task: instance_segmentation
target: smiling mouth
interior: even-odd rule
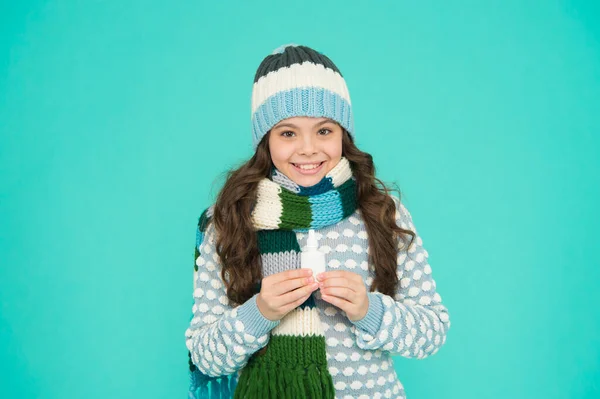
[[[301,165],[293,163],[292,164],[295,168],[304,171],[309,171],[317,169],[325,162],[323,160],[323,162],[311,164],[307,164]]]

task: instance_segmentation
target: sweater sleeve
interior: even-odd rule
[[[414,226],[410,213],[397,197],[391,195],[396,204],[396,222],[400,227],[411,230],[416,233],[413,243],[410,247],[406,248],[411,237],[405,243],[398,238],[397,271],[399,282],[397,291],[394,297],[378,292],[369,292],[369,310],[364,318],[353,323],[357,344],[360,348],[372,350],[381,349],[404,357],[421,359],[436,353],[445,342],[450,323],[448,310],[442,303],[442,299],[437,290],[431,267],[428,262],[428,252],[424,249],[422,240]]]
[[[194,276],[194,289],[193,293],[194,303],[192,308],[193,316],[185,333],[187,347],[191,355],[191,360],[203,374],[213,377],[232,374],[246,365],[253,354],[268,344],[271,330],[281,322],[273,321],[263,316],[256,304],[256,294],[243,304],[235,307],[229,306],[225,286],[221,277],[221,265],[215,249],[215,227],[209,222],[204,233],[199,224],[196,233],[196,262]]]

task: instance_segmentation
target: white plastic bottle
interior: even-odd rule
[[[317,275],[322,272],[326,272],[325,263],[325,254],[318,250],[318,242],[315,235],[315,231],[312,229],[310,229],[308,235],[307,242],[306,246],[301,253],[301,268],[308,268],[312,269],[313,273],[313,277],[317,280]]]

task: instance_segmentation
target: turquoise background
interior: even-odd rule
[[[452,325],[445,346],[435,355],[422,361],[395,357],[395,366],[409,398],[597,398],[600,393],[600,256],[598,240],[600,184],[600,3],[593,1],[344,2],[340,1],[266,2],[202,2],[114,1],[7,1],[0,4],[0,360],[0,398],[184,398],[188,381],[184,332],[191,316],[193,256],[197,218],[217,193],[226,171],[251,156],[250,97],[254,73],[261,60],[278,46],[291,42],[306,44],[330,56],[341,69],[351,93],[359,147],[373,155],[380,179],[397,182],[427,249],[439,293],[450,312]]]

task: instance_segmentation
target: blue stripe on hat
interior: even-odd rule
[[[353,135],[354,131],[354,124],[351,106],[347,101],[337,94],[329,90],[315,87],[304,87],[279,92],[268,98],[256,111],[252,116],[253,144],[255,150],[263,137],[274,125],[284,119],[298,116],[321,117],[331,118],[337,122]]]

